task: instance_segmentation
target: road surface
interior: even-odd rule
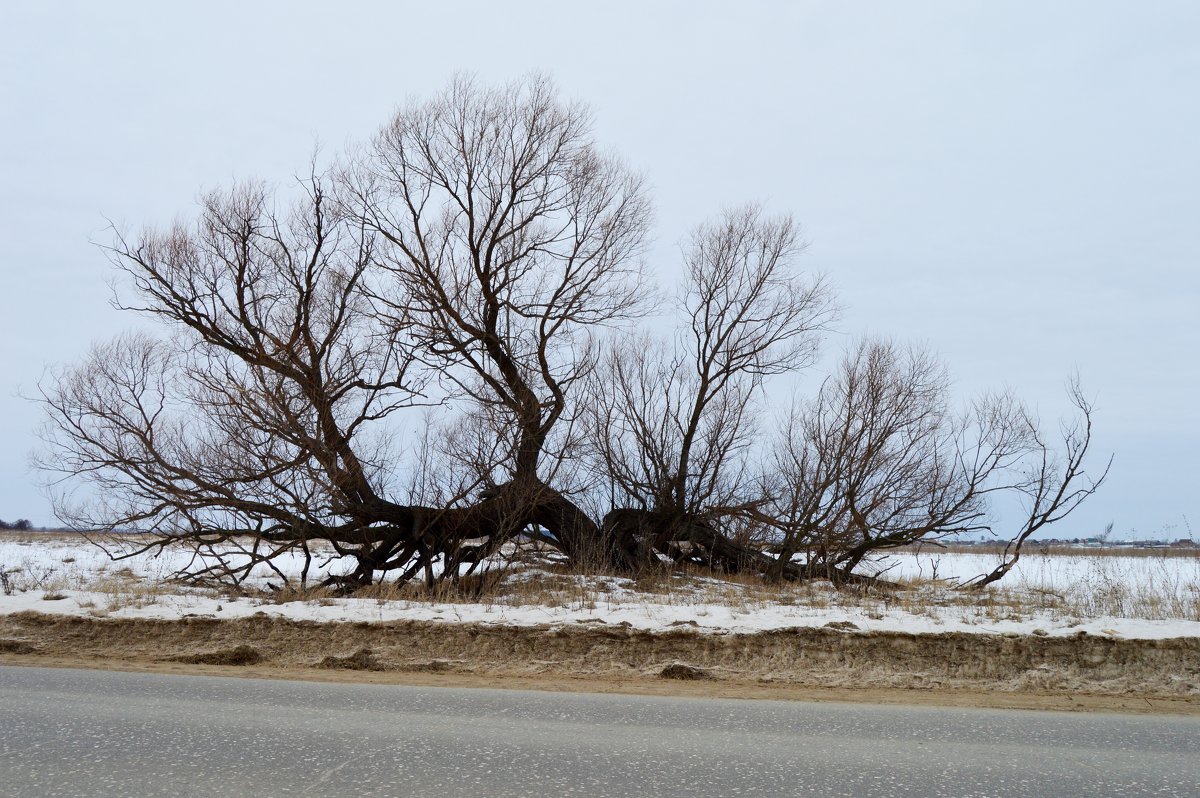
[[[317,683],[0,666],[0,794],[7,796],[437,796],[880,796],[1200,796],[1200,718],[646,697]]]

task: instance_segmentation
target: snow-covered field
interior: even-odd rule
[[[1200,557],[1158,555],[1122,556],[1027,554],[1006,580],[980,594],[953,590],[949,584],[994,568],[995,554],[900,553],[874,564],[889,580],[914,581],[913,589],[896,594],[837,591],[823,583],[768,587],[695,577],[678,577],[646,585],[615,577],[574,577],[537,565],[528,566],[481,599],[435,601],[384,590],[369,598],[335,598],[310,591],[287,601],[267,592],[236,596],[180,587],[168,578],[192,557],[188,551],[171,551],[112,562],[103,551],[81,539],[60,535],[29,534],[0,537],[0,565],[4,573],[0,614],[24,611],[123,618],[239,617],[258,613],[298,620],[331,621],[387,621],[410,620],[526,625],[605,622],[655,631],[683,627],[713,632],[744,632],[835,624],[862,630],[922,633],[959,632],[1068,636],[1082,633],[1133,638],[1200,637]],[[315,559],[313,579],[346,566]],[[298,558],[276,562],[281,571],[294,577],[303,565]],[[249,587],[262,587],[276,577],[268,572],[258,575]]]

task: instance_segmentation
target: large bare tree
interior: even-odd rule
[[[427,574],[438,556],[452,576],[465,559],[476,559],[533,524],[545,528],[575,558],[597,538],[596,524],[541,477],[570,445],[568,395],[591,366],[592,330],[636,316],[643,293],[641,252],[650,211],[640,177],[594,146],[586,108],[560,103],[548,81],[537,78],[498,90],[460,79],[432,101],[409,104],[338,175],[334,202],[321,179],[308,179],[306,201],[279,217],[266,190],[250,187],[206,198],[197,224],[115,242],[112,259],[129,275],[137,309],[165,321],[173,334],[160,339],[128,338],[98,349],[82,366],[64,374],[44,393],[49,416],[47,468],[90,475],[113,501],[61,508],[64,516],[89,529],[150,528],[162,542],[185,539],[204,546],[248,533],[269,545],[258,561],[317,536],[359,561],[347,585],[367,583],[379,569]],[[388,485],[387,418],[397,409],[424,399],[453,404],[492,435],[490,456],[475,459],[478,493],[464,486],[439,507],[400,503]]]
[[[574,566],[640,571],[684,563],[783,578],[850,578],[872,551],[986,526],[986,499],[1003,492],[1027,496],[1030,511],[1003,565],[978,583],[1003,577],[1028,536],[1074,509],[1104,478],[1088,481],[1083,465],[1090,441],[1090,406],[1073,390],[1083,421],[1067,431],[1059,460],[1021,405],[1006,396],[981,401],[966,415],[948,411],[944,375],[932,358],[884,344],[863,344],[809,404],[798,407],[773,451],[763,446],[766,382],[810,366],[835,309],[826,283],[797,269],[803,245],[796,222],[749,205],[697,228],[684,248],[676,334],[652,337],[635,324],[658,296],[643,271],[651,210],[642,178],[595,144],[586,107],[561,101],[549,81],[536,77],[495,89],[463,77],[431,100],[409,103],[370,141],[325,173],[309,172],[290,204],[260,183],[205,195],[194,223],[115,237],[110,258],[126,278],[120,303],[158,324],[102,345],[42,387],[47,416],[42,467],[55,477],[59,516],[91,534],[135,530],[143,547],[189,544],[198,553],[188,577],[239,583],[252,571],[321,542],[351,563],[326,581],[349,591],[378,579],[458,580],[519,535],[559,548]]]
[[[572,437],[559,431],[572,426],[571,391],[592,367],[594,331],[638,316],[646,296],[641,258],[650,212],[642,179],[613,157],[602,154],[591,140],[589,114],[582,106],[561,104],[547,80],[538,78],[500,89],[481,88],[468,78],[455,81],[436,101],[410,106],[378,135],[348,177],[347,202],[365,226],[386,242],[374,290],[389,317],[412,334],[417,355],[455,395],[469,399],[476,420],[486,415],[496,436],[510,442],[508,455],[479,474],[491,497],[513,501],[527,510],[509,524],[516,531],[533,522],[548,528],[572,556],[581,557],[595,540],[595,525],[543,478],[556,471]]]

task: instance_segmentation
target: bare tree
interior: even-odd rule
[[[585,107],[561,102],[547,79],[536,77],[497,89],[460,78],[434,99],[404,106],[372,141],[327,174],[309,174],[290,207],[254,183],[203,197],[196,222],[114,239],[109,255],[128,283],[121,306],[159,323],[156,331],[122,335],[46,383],[43,468],[55,479],[59,517],[96,535],[137,530],[140,549],[185,544],[197,552],[187,577],[239,583],[258,567],[288,578],[278,559],[301,552],[307,581],[315,540],[353,564],[327,582],[348,591],[377,580],[456,580],[522,536],[560,548],[573,564],[636,571],[682,561],[791,579],[821,576],[846,581],[872,551],[987,526],[986,499],[1002,491],[1027,496],[1030,511],[1002,565],[978,584],[1003,577],[1029,536],[1073,510],[1101,483],[1084,474],[1092,408],[1072,389],[1083,420],[1068,429],[1059,461],[1029,414],[1009,396],[982,400],[967,415],[949,412],[942,368],[928,356],[883,344],[861,345],[810,404],[796,409],[767,469],[758,469],[765,381],[809,367],[835,310],[826,283],[795,268],[803,247],[796,222],[744,206],[698,228],[685,246],[676,335],[659,341],[629,328],[656,296],[642,272],[650,209],[641,177],[596,147]],[[422,431],[405,439],[398,418],[417,416]]]
[[[131,334],[95,348],[82,365],[61,374],[42,394],[48,414],[46,468],[67,475],[87,474],[96,490],[79,504],[60,492],[59,516],[86,530],[146,529],[160,544],[185,539],[203,547],[251,533],[257,542],[246,568],[314,538],[359,546],[391,533],[354,509],[370,503],[384,487],[386,438],[373,437],[374,424],[416,401],[426,377],[416,373],[403,328],[382,324],[358,287],[374,258],[374,241],[330,204],[321,178],[306,180],[304,196],[295,207],[279,215],[266,188],[255,184],[205,196],[197,223],[144,234],[134,242],[119,235],[111,251],[114,263],[128,275],[139,303],[127,307],[166,322],[166,335]],[[211,572],[237,580],[246,573],[216,561]]]
[[[115,241],[112,259],[131,279],[137,310],[164,321],[174,334],[161,340],[132,335],[94,351],[90,359],[46,388],[48,470],[89,475],[102,500],[61,511],[84,528],[150,528],[163,543],[185,538],[206,546],[251,535],[268,546],[250,558],[263,563],[292,546],[320,537],[359,562],[346,585],[364,584],[379,571],[423,572],[431,581],[436,557],[455,575],[468,538],[501,542],[535,523],[550,530],[560,545],[577,556],[597,534],[595,524],[538,473],[547,450],[554,458],[572,446],[568,393],[591,366],[590,330],[632,317],[643,295],[640,254],[650,210],[639,177],[595,148],[583,106],[561,104],[547,81],[537,78],[495,91],[459,79],[437,99],[403,108],[368,148],[336,175],[338,202],[330,201],[322,178],[305,181],[306,198],[287,215],[276,215],[269,191],[253,186],[206,197],[196,225]],[[476,502],[457,494],[446,505],[428,506],[396,502],[386,452],[388,416],[425,398],[453,404],[496,436],[476,473],[486,489]]]
[[[723,523],[754,498],[746,493],[745,456],[754,443],[763,380],[810,365],[822,331],[835,312],[824,280],[799,273],[795,262],[802,249],[797,224],[788,217],[768,218],[755,206],[725,212],[717,222],[697,228],[684,252],[685,274],[679,304],[687,328],[673,342],[655,344],[644,339],[630,339],[612,348],[593,384],[590,427],[602,474],[612,485],[615,508],[603,524],[621,563],[644,568],[656,563],[656,555],[699,560],[732,568],[760,555],[734,543],[720,531]]]
[[[1096,491],[1106,479],[1112,464],[1111,455],[1102,470],[1092,476],[1087,473],[1085,460],[1092,441],[1092,404],[1083,393],[1078,378],[1073,377],[1068,385],[1070,400],[1080,413],[1076,420],[1061,423],[1061,451],[1054,450],[1036,425],[1032,425],[1030,455],[1024,466],[1024,477],[1012,485],[1024,501],[1027,514],[1006,543],[1001,562],[991,571],[968,580],[967,586],[980,589],[1003,578],[1017,564],[1024,543],[1036,532],[1065,518]]]
[[[583,106],[559,104],[548,80],[535,78],[501,89],[483,89],[468,79],[458,79],[437,100],[407,107],[376,138],[350,179],[346,199],[363,224],[387,242],[375,291],[397,325],[407,329],[423,362],[452,388],[490,416],[497,431],[512,430],[514,448],[490,492],[530,508],[572,554],[579,555],[595,533],[593,525],[543,480],[546,451],[566,449],[570,442],[553,437],[570,411],[569,394],[592,366],[591,331],[638,315],[644,295],[641,254],[650,213],[641,178],[611,157],[601,155],[590,137],[590,118]]]
[[[945,368],[927,353],[882,341],[863,341],[847,355],[836,375],[825,382],[814,402],[795,408],[773,453],[768,512],[763,518],[779,558],[772,576],[819,576],[841,582],[855,578],[855,569],[871,553],[956,534],[992,530],[988,501],[1002,494],[1030,497],[1027,519],[1010,545],[1014,563],[1022,542],[1034,531],[1063,518],[1099,486],[1108,470],[1089,481],[1082,467],[1089,441],[1091,410],[1074,382],[1070,394],[1081,415],[1079,423],[1065,428],[1065,462],[1057,461],[1032,415],[1010,395],[988,396],[976,401],[966,413],[950,412]]]

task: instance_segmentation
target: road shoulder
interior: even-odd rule
[[[846,632],[830,629],[793,629],[766,633],[717,635],[686,629],[658,633],[596,624],[537,627],[516,627],[445,623],[318,623],[271,618],[155,620],[82,618],[20,613],[0,618],[0,664],[362,683],[760,699],[1200,715],[1200,638],[1138,641],[1095,638],[1018,638],[982,635],[912,635]]]

